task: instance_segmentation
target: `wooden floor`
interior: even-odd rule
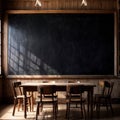
[[[25,120],[23,116],[23,111],[19,111],[19,112],[16,110],[15,116],[12,116],[12,113],[13,105],[3,105],[1,106],[0,107],[0,120]],[[113,117],[110,111],[107,112],[105,108],[104,107],[101,111],[99,120],[120,120],[120,104],[114,104],[113,107],[114,111],[114,115]],[[39,117],[39,120],[53,120],[51,110],[51,108],[47,109],[44,109],[44,112],[41,113]],[[65,117],[65,112],[66,106],[62,104],[60,104],[59,107],[58,115],[58,119],[56,120],[66,120]],[[71,112],[70,116],[70,120],[77,120],[81,119],[79,110],[77,109],[75,110],[74,108]],[[27,115],[28,115],[26,120],[35,120],[35,110],[32,112],[28,112]],[[97,120],[96,116],[95,112],[96,114],[95,110],[94,113],[93,120]]]

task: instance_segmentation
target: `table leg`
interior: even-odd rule
[[[87,106],[87,113],[89,119],[89,114],[90,108],[89,110],[90,104],[90,91],[88,91],[87,97],[88,101]]]
[[[34,101],[33,90],[31,93],[32,97],[31,98],[31,103],[32,113],[34,110]]]
[[[91,114],[90,115],[92,116],[90,116],[92,120],[93,116],[93,89],[91,89],[90,96],[91,101],[90,99],[91,103],[90,105],[92,106],[90,106],[91,110]]]
[[[88,119],[92,119],[93,117],[93,88],[90,88],[88,91],[87,98],[88,102],[87,107],[87,111]]]
[[[27,93],[25,89],[23,89],[23,93],[25,97],[24,100],[24,117],[25,119],[27,115],[26,112],[26,108],[27,96],[26,98],[27,94]]]

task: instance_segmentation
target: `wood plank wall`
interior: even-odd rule
[[[0,12],[2,8],[2,0],[0,0]]]
[[[100,10],[104,11],[105,10],[116,11],[117,9],[117,0],[87,0],[88,6],[81,6],[81,1],[83,0],[41,0],[42,4],[42,6],[40,7],[35,7],[35,0],[3,0],[2,8],[3,11],[10,10],[94,10]],[[3,93],[4,96],[2,97],[4,102],[11,102],[13,97],[12,85],[11,84],[13,81],[20,80],[23,82],[37,82],[42,79],[40,79],[34,80],[37,78],[29,78],[24,79],[24,77],[22,78],[9,78],[5,77],[7,78],[3,80]],[[88,81],[93,82],[97,85],[98,85],[98,82],[102,79],[98,78],[100,79],[84,79],[84,81]],[[120,92],[117,92],[115,91],[113,94],[113,96],[118,97],[120,97]],[[116,90],[118,91],[120,82],[117,81],[116,84],[117,85]],[[0,90],[2,87],[2,86],[0,86]],[[110,79],[108,80],[112,80],[114,79]],[[0,83],[1,85],[1,81],[0,79]],[[0,95],[1,97],[1,92]],[[104,80],[103,78],[102,80]]]
[[[0,77],[0,104],[2,101],[2,79]]]
[[[0,104],[2,100],[2,79],[0,77]],[[0,18],[1,20],[2,8],[2,0],[0,0]]]
[[[60,9],[64,10],[65,8],[65,10],[72,9],[77,9],[98,10],[115,10],[116,8],[116,1],[118,0],[87,0],[88,5],[87,7],[85,6],[81,6],[81,4],[82,0],[40,0],[42,4],[42,6],[40,7],[35,7],[35,0],[3,0],[3,4],[4,10],[34,10],[38,9],[47,10],[56,10]]]

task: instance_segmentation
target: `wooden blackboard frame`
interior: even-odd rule
[[[4,33],[5,33],[3,37],[4,38],[3,41],[3,68],[5,76],[7,76],[9,78],[37,78],[35,79],[44,78],[66,78],[64,79],[71,78],[100,78],[112,78],[117,76],[118,74],[118,32],[117,23],[118,23],[117,19],[117,15],[116,11],[111,11],[113,10],[108,11],[104,10],[105,11],[97,10],[10,10],[8,11],[7,11],[5,15],[4,26]],[[53,14],[56,13],[66,14],[72,13],[77,14],[75,13],[79,13],[94,14],[92,13],[96,14],[103,13],[101,14],[113,13],[114,15],[114,23],[115,21],[114,26],[114,75],[9,75],[8,72],[8,58],[7,60],[8,54],[8,50],[5,48],[8,48],[7,44],[8,40],[8,15],[11,14],[43,14],[45,13]]]

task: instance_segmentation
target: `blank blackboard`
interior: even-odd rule
[[[54,14],[9,14],[8,17],[8,74],[11,75],[114,75],[114,14],[58,14]]]

